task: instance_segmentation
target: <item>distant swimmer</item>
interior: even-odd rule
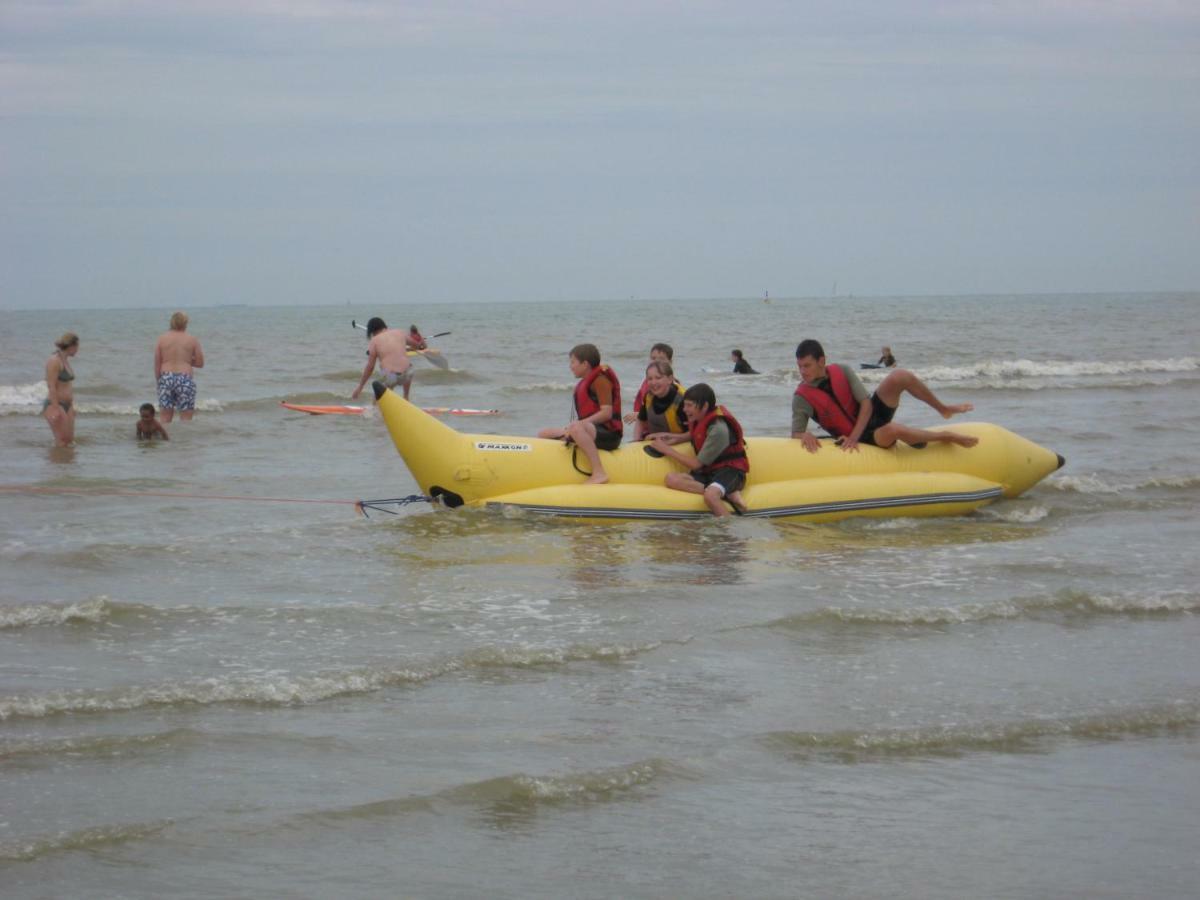
[[[136,437],[140,440],[149,440],[157,436],[169,441],[169,436],[166,430],[155,416],[155,406],[150,403],[143,403],[139,409],[139,418],[136,424]]]
[[[630,411],[625,415],[623,420],[625,424],[633,424],[638,417],[648,388],[648,378],[644,378],[635,396]],[[668,344],[659,342],[652,345],[649,354],[650,363],[661,361],[673,364],[673,348]]]
[[[656,360],[647,367],[646,376],[647,390],[636,412],[635,441],[641,441],[667,434],[681,434],[688,431],[688,420],[683,408],[684,386],[677,381],[671,364],[663,360]]]
[[[175,410],[179,410],[182,421],[190,421],[194,415],[196,399],[196,387],[193,370],[204,366],[204,356],[199,340],[186,332],[189,320],[185,313],[177,311],[170,318],[170,330],[159,337],[156,343],[154,358],[154,368],[160,412],[164,423],[172,422]]]
[[[731,353],[731,359],[734,363],[733,374],[760,374],[753,369],[744,357],[743,352],[739,349],[734,349]]]
[[[367,330],[369,341],[367,354],[368,358],[359,383],[351,395],[351,399],[357,399],[378,363],[384,384],[391,389],[401,385],[404,398],[409,398],[413,374],[411,361],[407,354],[408,334],[400,329],[389,329],[382,318],[374,317],[368,321]]]
[[[893,368],[897,365],[896,360],[889,346],[883,346],[881,349],[881,355],[877,363],[878,367]]]
[[[583,452],[592,468],[586,484],[604,484],[609,480],[599,456],[599,450],[613,451],[619,447],[623,434],[619,379],[610,367],[601,363],[600,350],[593,344],[585,343],[573,347],[569,355],[569,366],[572,373],[578,380],[573,397],[575,419],[563,427],[551,427],[540,430],[536,437],[574,442]]]
[[[816,452],[820,445],[816,436],[806,430],[810,417],[837,439],[843,451],[856,451],[860,442],[890,449],[898,439],[913,446],[938,441],[971,447],[978,443],[978,438],[950,431],[935,431],[912,428],[892,421],[903,393],[908,393],[932,407],[945,418],[971,411],[973,404],[948,405],[941,402],[926,385],[911,372],[901,369],[891,372],[879,385],[874,395],[869,396],[855,372],[848,367],[827,363],[821,343],[812,339],[801,341],[796,350],[797,363],[802,380],[792,400],[792,437],[800,440],[808,451]]]
[[[651,445],[654,449],[686,467],[689,473],[670,472],[666,475],[664,483],[670,489],[700,494],[713,515],[720,517],[730,515],[722,502],[728,502],[740,514],[747,511],[741,492],[750,467],[746,453],[743,429],[725,407],[717,405],[714,391],[709,385],[701,383],[691,387],[684,394],[683,406],[689,422],[689,431],[683,434],[658,436]],[[688,455],[674,449],[673,445],[690,441],[695,455]]]
[[[49,358],[45,366],[45,378],[47,386],[47,398],[43,401],[42,413],[53,433],[57,447],[69,447],[74,441],[76,410],[73,401],[73,383],[75,376],[69,360],[78,353],[80,340],[74,332],[65,332],[55,344],[56,350]]]

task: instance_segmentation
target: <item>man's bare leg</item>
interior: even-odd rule
[[[592,475],[586,480],[585,484],[601,485],[608,482],[609,478],[600,459],[599,454],[595,441],[596,427],[589,422],[573,422],[567,430],[568,435],[584,453],[590,464]]]
[[[980,440],[976,437],[950,431],[937,431],[915,428],[893,422],[877,429],[873,435],[876,446],[885,449],[892,447],[898,439],[910,445],[934,442],[948,442],[967,448],[975,446]]]
[[[902,394],[906,392],[930,406],[947,419],[955,415],[972,411],[974,408],[972,403],[954,404],[944,404],[936,396],[915,374],[907,370],[896,370],[887,376],[875,391],[879,398],[890,407],[896,408],[899,404]]]

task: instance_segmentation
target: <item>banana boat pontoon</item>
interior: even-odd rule
[[[886,450],[862,445],[858,453],[844,453],[827,440],[815,455],[791,438],[746,438],[751,470],[742,494],[752,517],[795,517],[817,522],[851,517],[940,516],[965,514],[998,499],[1016,497],[1063,465],[1064,458],[995,424],[957,423],[954,430],[980,438],[978,445],[968,449],[941,441],[920,449],[901,444]],[[423,492],[449,507],[506,506],[538,513],[587,518],[658,519],[709,518],[702,496],[668,489],[663,484],[666,473],[683,468],[655,453],[644,443],[627,443],[602,456],[610,483],[586,486],[587,463],[581,451],[560,441],[525,437],[459,433],[377,382],[373,385],[381,413],[395,445]]]

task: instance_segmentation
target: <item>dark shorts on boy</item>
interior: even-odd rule
[[[622,434],[603,427],[597,427],[595,442],[597,449],[608,451],[616,450],[621,444],[622,438]]]
[[[695,470],[690,473],[691,477],[706,487],[711,484],[717,484],[722,488],[724,496],[739,490],[745,485],[745,473],[732,467],[725,466],[711,471]]]
[[[860,438],[860,443],[875,446],[874,434],[877,429],[892,422],[897,408],[889,406],[878,397],[877,393],[871,395],[872,414]]]

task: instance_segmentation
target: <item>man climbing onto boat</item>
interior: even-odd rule
[[[749,468],[742,428],[735,418],[722,406],[717,405],[714,391],[709,385],[702,383],[693,386],[684,393],[683,408],[689,423],[689,430],[684,434],[658,436],[650,443],[654,449],[686,467],[687,473],[670,472],[663,481],[669,489],[701,494],[710,511],[717,517],[730,515],[723,502],[728,502],[739,515],[747,511],[741,493]],[[672,446],[690,440],[695,456],[680,452]]]
[[[619,447],[623,433],[619,379],[610,367],[601,363],[600,353],[596,345],[585,343],[572,348],[569,357],[569,365],[573,375],[579,379],[574,390],[574,420],[562,428],[545,428],[538,432],[538,437],[573,442],[583,451],[591,467],[591,473],[585,484],[606,484],[609,479],[600,459],[598,450],[612,451]]]
[[[836,438],[843,451],[856,451],[860,442],[888,449],[898,440],[916,446],[936,441],[971,447],[978,443],[978,438],[950,431],[936,431],[914,428],[892,421],[903,393],[908,393],[932,407],[946,419],[973,410],[971,403],[949,405],[942,403],[918,377],[908,370],[896,369],[881,382],[873,395],[869,395],[855,372],[847,366],[827,363],[821,343],[807,338],[797,346],[796,355],[801,381],[793,397],[791,437],[798,439],[809,452],[817,452],[820,446],[818,438],[806,429],[810,418]]]
[[[368,321],[367,330],[369,339],[368,358],[359,383],[350,398],[357,399],[378,363],[384,384],[391,389],[402,385],[404,399],[409,398],[413,374],[411,361],[407,355],[407,335],[402,329],[389,329],[382,318],[374,317]]]

